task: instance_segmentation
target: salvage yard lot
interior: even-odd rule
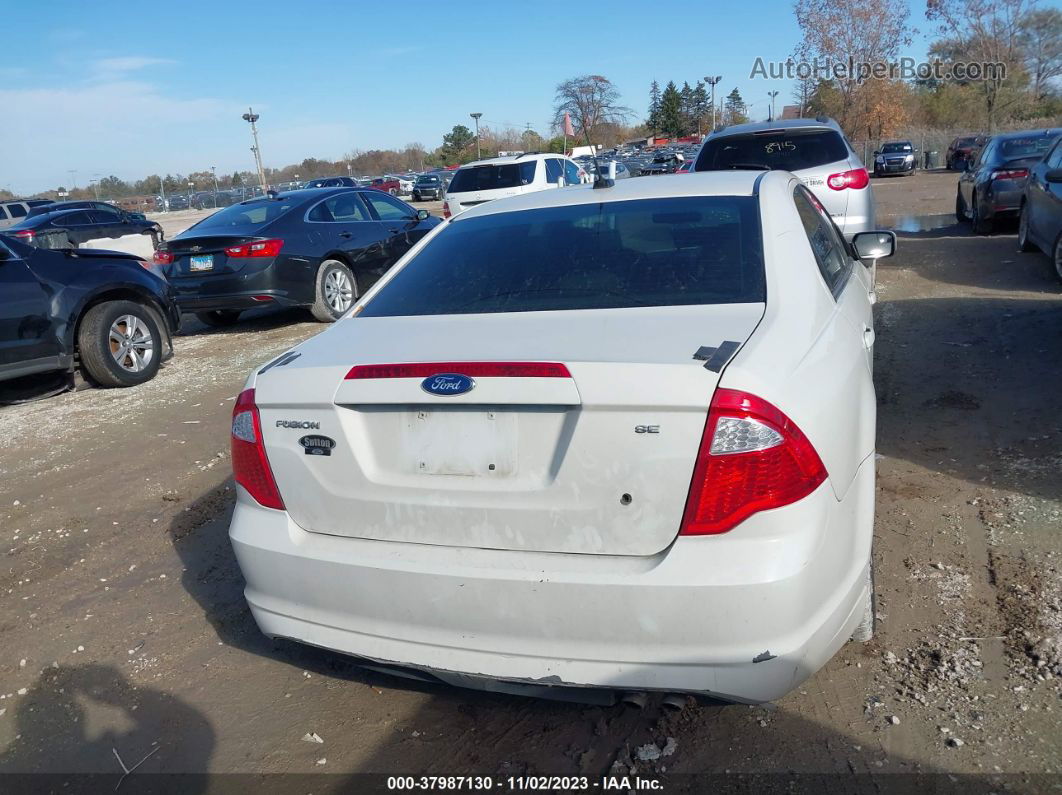
[[[1058,534],[1062,521],[1062,293],[1043,255],[1017,253],[1013,228],[982,239],[949,219],[956,175],[936,173],[873,182],[881,225],[902,228],[898,254],[878,267],[876,382],[879,405],[876,559],[879,629],[873,644],[847,647],[802,687],[772,707],[700,706],[592,707],[457,690],[364,672],[340,656],[260,636],[241,597],[242,581],[225,534],[233,499],[228,457],[229,417],[247,372],[323,328],[301,311],[259,312],[227,330],[207,330],[189,317],[172,359],[154,380],[133,390],[87,390],[0,411],[0,596],[0,771],[121,773],[112,748],[129,766],[151,754],[136,772],[282,772],[471,774],[602,774],[617,760],[664,779],[683,773],[857,773],[873,779],[910,771],[1002,775],[1021,792],[1043,788],[1014,774],[1057,774],[1062,747],[1058,724],[1062,658]],[[637,761],[637,748],[672,738],[678,750],[655,761]],[[166,215],[168,237],[204,213]]]

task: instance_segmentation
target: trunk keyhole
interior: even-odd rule
[[[621,505],[629,505],[632,501],[632,497],[629,493],[625,493],[621,495],[620,500]]]

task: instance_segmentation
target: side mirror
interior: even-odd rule
[[[416,214],[416,220],[421,221],[427,220],[430,216],[427,210],[419,209]]]
[[[895,253],[896,243],[896,234],[891,231],[872,231],[855,234],[852,240],[853,247],[859,259],[874,261],[878,259],[891,256]]]
[[[1057,168],[1049,170],[1045,173],[1045,178],[1047,182],[1055,184],[1062,183],[1062,169]]]
[[[879,150],[875,150],[873,153],[874,156],[880,155],[881,153],[881,151]]]

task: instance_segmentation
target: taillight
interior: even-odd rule
[[[990,180],[1013,179],[1026,179],[1029,173],[1027,168],[1021,168],[1019,169],[1005,169],[992,171],[990,174]]]
[[[452,214],[448,202],[444,201],[443,206],[443,214],[444,218],[450,218]]]
[[[232,466],[235,479],[257,502],[265,507],[281,510],[285,509],[265,452],[259,412],[255,402],[255,389],[247,389],[240,394],[234,406],[231,430],[231,448]]]
[[[166,265],[174,263],[174,256],[171,251],[164,249],[156,249],[153,255],[153,261],[159,265]]]
[[[23,240],[31,240],[34,238],[35,234],[33,230],[20,230],[16,232],[15,231],[14,236]]]
[[[763,399],[741,391],[720,388],[713,394],[680,531],[682,535],[724,534],[753,514],[793,503],[814,491],[826,478],[826,470],[810,441],[784,413]]]
[[[827,179],[827,184],[830,188],[835,190],[854,189],[863,189],[869,185],[869,175],[866,169],[860,168],[830,175]]]
[[[278,255],[284,244],[283,239],[270,239],[268,240],[252,242],[229,247],[224,250],[226,254],[231,258],[257,258],[274,257]]]

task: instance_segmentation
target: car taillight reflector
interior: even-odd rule
[[[854,189],[861,189],[866,188],[869,184],[869,175],[866,169],[860,168],[830,175],[827,179],[827,184],[830,188],[835,190]]]
[[[444,202],[443,207],[443,212],[444,218],[450,218],[452,215],[448,202]]]
[[[21,239],[28,240],[33,239],[35,235],[34,230],[20,230],[16,232],[15,231],[14,236]]]
[[[278,255],[284,244],[284,240],[280,239],[271,239],[267,240],[251,242],[229,247],[225,249],[225,254],[232,258],[267,257],[274,257]]]
[[[720,388],[716,390],[711,403],[696,463],[680,531],[681,535],[724,534],[755,513],[790,504],[810,494],[825,480],[827,473],[814,447],[791,419],[765,400],[741,391]]]
[[[231,433],[231,453],[234,478],[257,502],[265,507],[281,510],[285,507],[277,486],[265,451],[259,412],[255,402],[255,389],[247,389],[240,394],[234,406]]]
[[[1027,178],[1029,173],[1028,169],[1021,168],[1023,169],[1004,169],[991,172],[990,177],[991,180],[1004,179],[1023,179]]]
[[[422,362],[414,363],[359,365],[353,366],[346,376],[346,380],[402,378],[421,378],[444,373],[455,373],[473,377],[524,377],[571,378],[570,372],[564,364],[549,362]]]
[[[163,249],[156,249],[153,255],[153,260],[156,264],[163,265],[172,264],[174,261],[174,256],[171,251]]]

